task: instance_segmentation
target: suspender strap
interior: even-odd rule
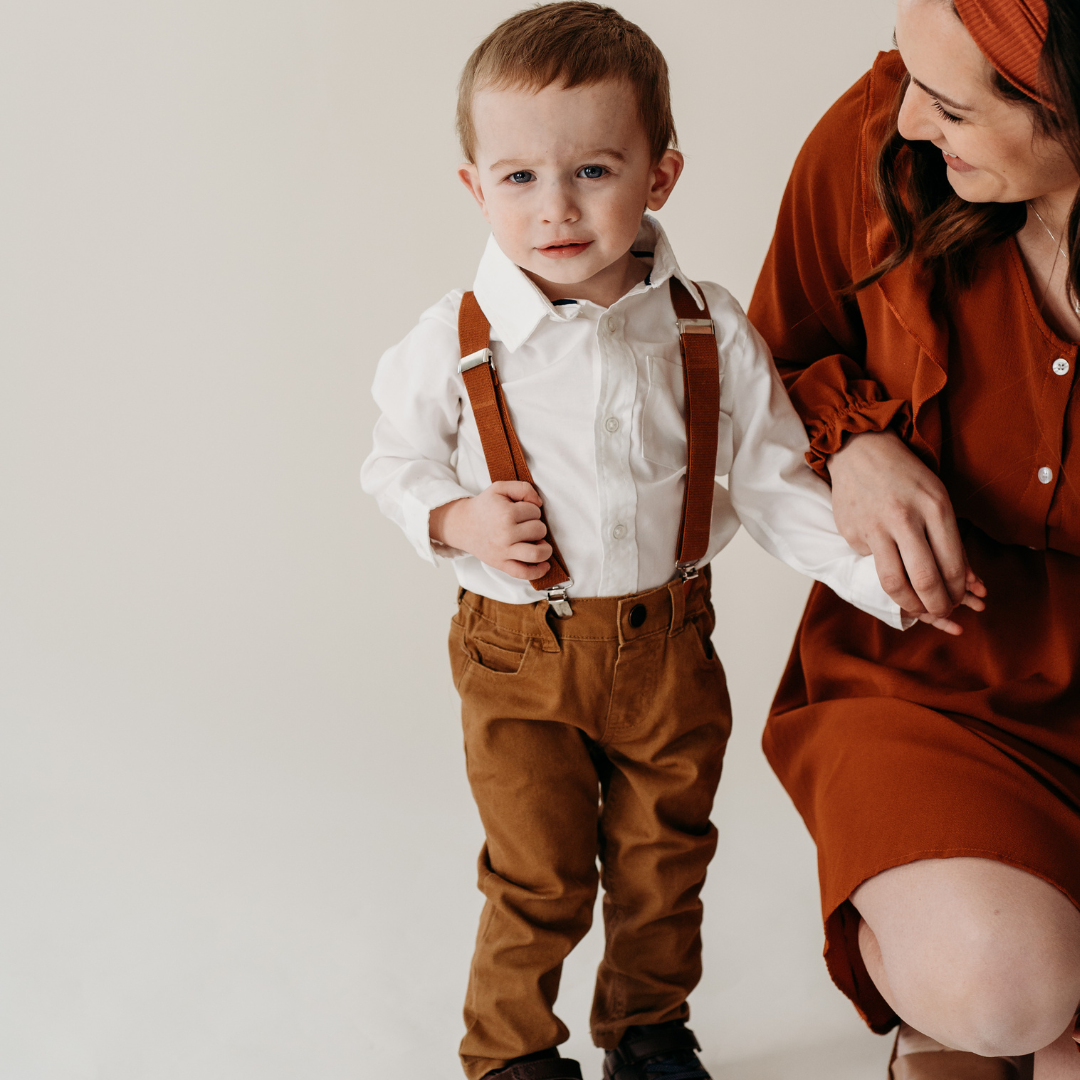
[[[670,294],[678,322],[683,363],[687,444],[687,467],[682,520],[677,549],[677,565],[684,578],[696,576],[695,564],[706,555],[710,539],[718,438],[719,406],[719,358],[714,328],[707,305],[701,311],[692,295],[680,281],[673,277],[669,281]]]
[[[668,285],[678,324],[683,363],[687,444],[687,472],[676,562],[680,575],[688,581],[697,575],[696,564],[706,555],[711,533],[719,418],[719,360],[714,328],[707,305],[700,311],[691,293],[673,276]],[[461,362],[459,367],[469,396],[492,482],[519,480],[534,483],[507,410],[490,351],[490,325],[471,291],[462,297],[458,321]],[[553,547],[549,572],[531,585],[538,591],[547,592],[558,614],[570,614],[564,591],[556,588],[571,581],[569,573],[549,528],[547,540]]]
[[[512,424],[491,358],[490,343],[490,325],[472,292],[466,292],[462,299],[458,319],[459,341],[462,359],[460,368],[470,400],[485,455],[491,482],[519,480],[534,484]],[[570,576],[549,528],[547,540],[552,547],[549,572],[531,583],[535,591],[546,592],[570,581]],[[566,599],[551,598],[554,606]],[[541,517],[547,523],[542,508]]]

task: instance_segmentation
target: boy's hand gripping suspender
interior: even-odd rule
[[[485,455],[491,483],[520,480],[535,486],[507,410],[489,348],[490,325],[471,291],[462,297],[458,321],[459,340],[462,358],[459,367],[467,389]],[[533,588],[546,594],[551,607],[560,618],[573,615],[568,599],[568,590],[573,584],[549,527],[547,539],[552,548],[549,570],[543,577],[532,582]],[[542,507],[541,518],[547,524]]]
[[[678,324],[683,362],[687,443],[687,473],[676,561],[677,574],[687,583],[698,575],[697,564],[707,552],[710,537],[719,416],[719,361],[714,329],[707,305],[702,312],[684,285],[672,276],[668,284]],[[461,361],[459,366],[470,400],[492,482],[519,480],[534,484],[507,410],[490,349],[490,325],[471,291],[462,297],[458,321]],[[552,609],[561,618],[573,616],[567,593],[573,584],[549,526],[547,539],[552,548],[549,572],[532,583],[534,589],[546,594]]]

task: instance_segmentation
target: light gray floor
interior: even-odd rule
[[[861,1037],[852,1037],[724,1065],[709,1066],[715,1080],[887,1080],[889,1059],[893,1040],[892,1036],[880,1037],[867,1031]]]

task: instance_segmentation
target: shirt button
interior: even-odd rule
[[[620,540],[626,537],[628,531],[626,526],[622,524],[617,524],[612,528],[611,535],[616,540]]]
[[[1044,466],[1039,469],[1037,475],[1040,482],[1045,485],[1050,483],[1053,478],[1053,471],[1048,467]]]
[[[1070,369],[1070,364],[1065,358],[1060,358],[1055,360],[1052,366],[1054,373],[1060,376],[1066,375]]]
[[[605,328],[610,333],[615,333],[619,328],[619,320],[615,317],[608,317],[605,322]]]
[[[609,433],[614,433],[618,431],[620,427],[620,421],[615,417],[610,417],[606,419],[604,426]]]

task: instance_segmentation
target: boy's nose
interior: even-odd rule
[[[541,207],[541,213],[543,221],[550,224],[561,224],[578,220],[580,216],[572,191],[568,190],[566,186],[559,184],[550,187],[545,193],[545,197]]]

